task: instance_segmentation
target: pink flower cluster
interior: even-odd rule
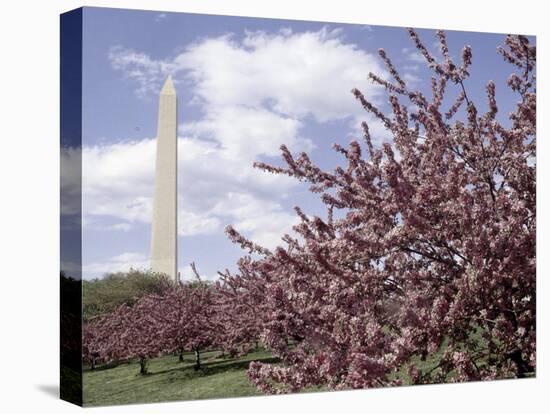
[[[279,364],[253,363],[249,370],[249,378],[259,389],[271,393],[291,392],[310,387],[359,388],[397,384],[397,374],[407,367],[412,383],[522,377],[534,374],[536,325],[535,286],[536,193],[535,188],[536,116],[535,66],[536,50],[524,36],[508,36],[500,53],[520,71],[512,75],[508,85],[518,94],[519,102],[507,121],[497,118],[496,83],[487,84],[487,111],[470,99],[465,84],[472,61],[472,49],[466,45],[459,64],[451,59],[444,32],[437,32],[442,54],[441,63],[428,51],[414,30],[408,32],[433,73],[431,98],[409,88],[383,50],[379,52],[395,83],[370,74],[371,80],[387,88],[391,111],[386,115],[356,89],[352,91],[364,109],[379,119],[393,134],[393,143],[374,148],[367,123],[363,123],[364,143],[369,153],[364,157],[360,143],[354,140],[348,148],[336,147],[348,164],[329,173],[316,166],[305,153],[294,155],[283,145],[284,168],[257,162],[256,166],[270,173],[285,174],[310,183],[310,188],[327,206],[327,218],[311,217],[296,207],[301,222],[294,227],[300,238],[284,235],[285,246],[270,252],[250,243],[233,228],[227,229],[230,238],[262,257],[242,259],[232,281],[262,323],[257,327],[262,342],[283,362]],[[454,89],[456,97],[448,110],[442,107]],[[433,360],[429,369],[420,369],[416,361]]]

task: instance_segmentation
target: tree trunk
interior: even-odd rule
[[[91,360],[91,370],[94,370],[96,365],[96,361],[95,357],[92,357]]]
[[[178,359],[180,363],[183,363],[184,361],[183,356],[183,352],[181,352],[179,353],[179,357]]]
[[[145,358],[140,358],[140,373],[141,375],[145,375],[148,373],[147,368],[147,359]]]
[[[196,348],[195,351],[195,363],[194,370],[196,371],[200,369],[201,369],[200,357],[200,353],[199,348]]]

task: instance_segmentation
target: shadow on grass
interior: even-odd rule
[[[100,365],[96,365],[94,369],[93,369],[89,366],[84,366],[83,368],[83,372],[97,372],[106,370],[118,367],[118,366],[127,365],[133,362],[134,361],[129,361],[131,362],[114,362],[102,364]]]
[[[243,370],[247,369],[251,362],[255,361],[265,363],[275,363],[280,362],[280,359],[275,357],[266,357],[257,359],[241,361],[234,361],[230,362],[226,361],[222,361],[208,362],[203,364],[202,375],[206,376],[213,375],[223,372],[234,370]]]
[[[260,358],[242,361],[236,360],[227,360],[207,362],[202,363],[200,371],[195,371],[193,365],[190,365],[167,369],[159,371],[151,372],[151,375],[158,375],[178,371],[186,371],[190,373],[196,372],[199,376],[209,376],[224,372],[235,370],[246,370],[251,362],[255,361],[265,363],[275,363],[280,362],[280,358],[270,357],[263,357],[265,358]]]

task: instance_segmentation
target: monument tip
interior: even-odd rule
[[[161,94],[168,95],[176,95],[176,91],[172,80],[171,75],[169,75],[166,80],[162,88],[161,93]]]

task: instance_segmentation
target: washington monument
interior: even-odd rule
[[[173,280],[178,280],[177,262],[177,95],[170,75],[165,82],[160,93],[158,116],[156,155],[155,186],[152,225],[151,250],[151,270],[156,273],[165,273]]]

